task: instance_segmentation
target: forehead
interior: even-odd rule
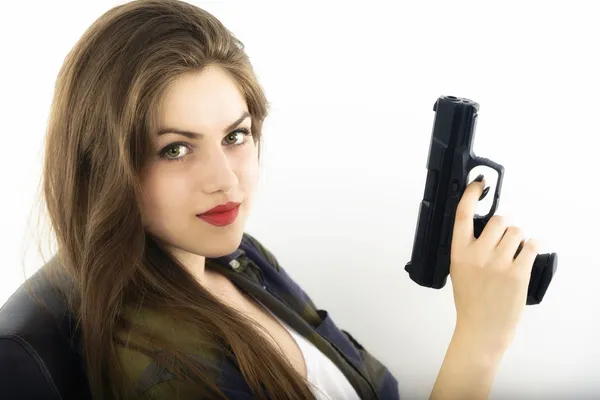
[[[222,129],[240,116],[243,112],[248,110],[244,96],[230,75],[220,68],[211,66],[197,72],[189,72],[182,75],[168,87],[162,100],[158,116],[159,129],[166,126],[184,129],[197,130],[208,133],[217,129],[220,134]]]

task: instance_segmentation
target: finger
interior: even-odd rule
[[[502,239],[498,245],[496,250],[499,255],[502,259],[507,261],[511,261],[515,259],[515,255],[520,245],[524,238],[524,233],[522,229],[514,226],[507,227],[507,229]]]
[[[500,215],[495,215],[486,223],[485,228],[477,240],[479,246],[483,248],[487,251],[497,251],[497,248],[500,244],[507,230],[507,225],[505,217]]]
[[[473,222],[479,199],[485,187],[485,181],[482,177],[481,183],[475,180],[468,185],[464,191],[456,210],[453,232],[452,247],[463,247],[469,244],[474,240],[474,229]]]
[[[535,239],[528,239],[524,244],[522,249],[519,254],[515,259],[513,263],[515,266],[515,268],[522,269],[524,274],[530,275],[532,270],[535,259],[539,252],[539,242]]]

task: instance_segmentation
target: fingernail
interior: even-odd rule
[[[488,193],[490,188],[489,186],[485,188],[479,199],[479,201],[483,200]]]
[[[474,182],[482,182],[484,177],[484,175],[482,174],[478,175],[474,180]]]

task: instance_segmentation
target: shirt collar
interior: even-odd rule
[[[246,255],[244,249],[238,248],[233,252],[227,255],[222,256],[214,258],[210,258],[210,260],[216,263],[229,269],[232,269],[237,272],[241,272],[245,266],[245,257]]]

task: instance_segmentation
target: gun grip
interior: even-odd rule
[[[547,253],[545,254],[538,254],[534,261],[529,284],[528,289],[526,305],[535,305],[540,304],[544,297],[556,271],[557,267],[558,257],[556,253]],[[476,217],[474,220],[474,235],[477,239],[483,231],[487,222],[487,218],[480,218]],[[522,242],[516,252],[514,258],[516,258],[522,249]]]

